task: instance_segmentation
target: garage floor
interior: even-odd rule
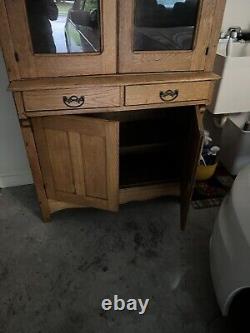
[[[80,332],[93,333],[164,333],[207,333],[228,332],[217,306],[210,278],[209,267],[209,239],[217,209],[192,210],[187,231],[183,233],[179,229],[179,207],[177,201],[163,198],[149,202],[133,203],[122,206],[118,214],[89,209],[69,210],[55,214],[51,224],[43,224],[40,219],[39,210],[32,185],[2,190],[0,197],[0,333],[76,333]],[[149,305],[144,315],[140,315],[136,312],[104,312],[101,308],[101,301],[105,298],[112,298],[116,294],[126,300],[130,298],[150,299]]]

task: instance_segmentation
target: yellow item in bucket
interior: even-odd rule
[[[207,180],[213,176],[215,172],[217,167],[217,162],[216,164],[204,166],[205,165],[199,165],[197,169],[196,176],[196,180],[198,181],[202,181]]]

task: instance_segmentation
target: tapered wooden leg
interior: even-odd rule
[[[50,211],[46,194],[44,186],[43,179],[41,171],[33,134],[29,120],[24,120],[20,122],[23,136],[30,165],[32,173],[39,202],[41,210],[42,216],[44,222],[50,222]]]

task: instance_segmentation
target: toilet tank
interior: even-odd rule
[[[214,97],[209,110],[211,113],[218,114],[230,114],[242,112],[249,112],[250,110],[249,88],[250,84],[250,40],[243,44],[239,41],[233,43],[232,49],[233,51],[230,56],[226,56],[226,51],[228,39],[222,37],[219,42],[215,64],[214,71],[222,77],[222,80],[216,84]],[[221,36],[225,36],[225,34],[229,28],[240,27],[243,32],[250,32],[250,0],[227,0],[221,31]]]

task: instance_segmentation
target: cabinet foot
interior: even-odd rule
[[[182,205],[181,209],[180,224],[181,231],[185,231],[188,219],[189,206],[184,205],[184,208]]]
[[[41,215],[42,219],[42,220],[44,223],[48,223],[52,222],[51,217],[50,211],[45,207],[44,208],[40,202]]]

